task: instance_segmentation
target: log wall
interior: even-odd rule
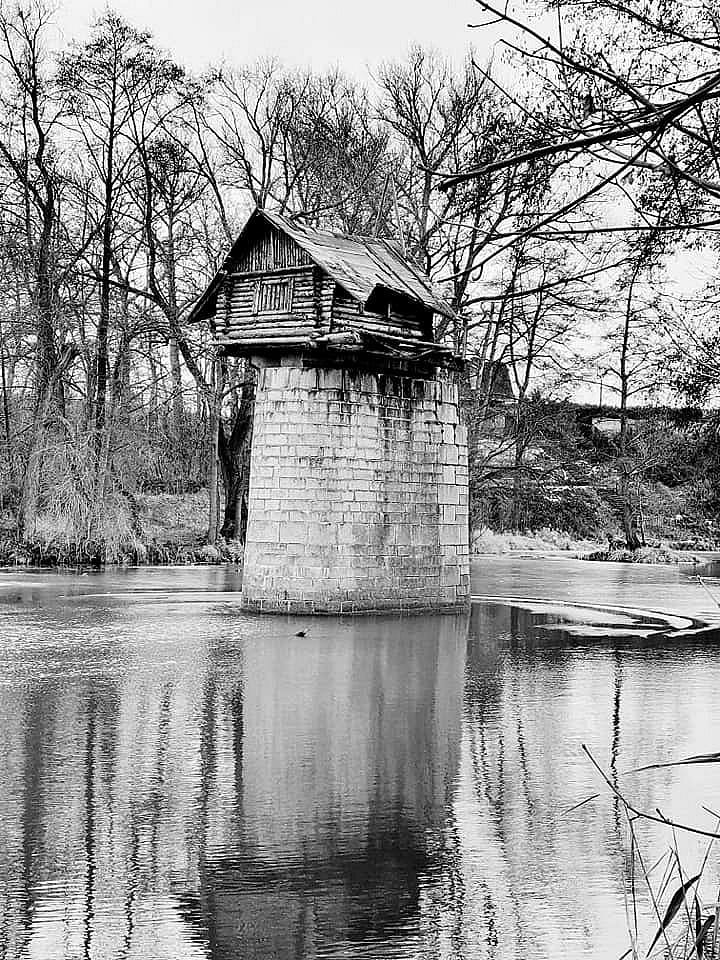
[[[424,340],[433,315],[427,308],[397,299],[384,314],[368,310],[313,261],[296,242],[279,231],[265,226],[248,239],[248,245],[238,258],[217,296],[216,303],[215,330],[220,342],[242,346],[243,340],[302,338],[348,329]],[[261,297],[261,286],[268,282],[288,282],[291,287],[287,310],[262,310],[263,300],[276,303],[283,297]]]
[[[398,307],[393,307],[388,314],[380,314],[364,309],[360,303],[352,298],[342,287],[336,285],[332,307],[333,323],[344,328],[364,330],[417,339],[424,339],[423,322],[420,309],[416,308],[405,311]]]
[[[240,341],[244,338],[256,338],[260,336],[277,337],[286,337],[290,335],[308,335],[328,327],[328,321],[323,322],[322,312],[322,278],[317,275],[319,269],[311,265],[291,268],[283,268],[270,272],[241,274],[236,271],[227,279],[225,297],[218,299],[219,308],[225,307],[225,315],[217,318],[217,330],[221,337]],[[282,280],[291,284],[290,310],[281,312],[258,312],[259,285],[268,280]]]

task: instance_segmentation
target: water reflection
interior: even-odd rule
[[[644,637],[611,623],[603,641],[592,623],[585,636],[577,622],[564,632],[556,615],[499,604],[484,604],[473,608],[467,662],[463,757],[456,814],[462,823],[461,855],[468,897],[463,919],[465,957],[583,956],[596,957],[620,956],[628,945],[633,875],[628,856],[627,830],[619,803],[608,795],[568,816],[565,811],[603,786],[580,747],[585,742],[610,777],[639,808],[654,814],[659,803],[665,814],[712,830],[716,823],[702,811],[702,803],[719,795],[720,776],[705,769],[668,770],[632,777],[625,772],[653,758],[686,756],[697,745],[710,752],[720,714],[708,670],[717,677],[718,643],[677,644],[649,633]],[[675,840],[667,831],[638,827],[648,864]],[[701,862],[707,842],[680,833],[675,839],[686,869]],[[639,928],[648,931],[658,924],[645,888],[637,889]],[[710,903],[719,871],[713,858],[703,885]],[[496,939],[479,946],[473,936],[484,929]]]
[[[397,620],[363,620],[338,626],[323,621],[297,639],[290,621],[266,621],[239,637],[216,635],[198,647],[189,642],[175,648],[173,668],[163,674],[151,660],[129,666],[131,650],[115,648],[117,674],[109,679],[2,686],[1,701],[5,726],[2,847],[4,883],[1,940],[5,956],[109,956],[305,957],[380,942],[384,956],[403,955],[408,941],[419,937],[421,891],[447,868],[446,821],[458,769],[466,628],[463,617],[417,618],[398,636]]]
[[[75,577],[0,578],[0,608],[4,609],[0,695],[0,957],[179,959],[355,957],[460,960],[620,956],[628,944],[625,898],[631,882],[619,806],[606,799],[568,816],[563,812],[599,787],[582,742],[640,807],[699,823],[720,792],[715,769],[661,770],[639,778],[624,772],[645,761],[713,751],[720,717],[718,644],[657,636],[657,624],[633,617],[500,602],[475,606],[470,617],[301,621],[243,616],[236,611],[233,574],[191,570]],[[639,923],[650,929],[653,911],[646,898],[639,903]],[[654,855],[660,848],[660,835],[646,830],[642,838]],[[696,857],[699,845],[681,840],[683,857]],[[517,596],[529,585],[516,580],[506,588]]]

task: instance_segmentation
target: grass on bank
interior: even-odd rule
[[[645,546],[633,551],[616,542],[609,543],[600,541],[578,538],[566,532],[545,527],[535,531],[516,531],[496,532],[484,526],[473,531],[471,538],[471,553],[475,555],[496,556],[512,555],[537,556],[562,553],[574,558],[596,561],[649,564],[674,564],[692,562],[699,562],[699,558],[683,545],[679,550],[675,543],[662,541]]]
[[[626,779],[662,770],[667,775],[673,767],[680,776],[688,766],[720,763],[720,753],[701,754],[679,760],[650,763],[619,773],[603,769],[586,745],[581,748],[601,779],[599,791],[573,805],[564,815],[582,816],[589,805],[603,799],[610,799],[621,818],[616,821],[623,834],[626,878],[625,901],[630,946],[619,960],[718,960],[720,952],[720,890],[717,885],[716,847],[720,834],[720,815],[708,806],[700,808],[712,818],[707,823],[687,824],[670,818],[660,809],[642,809],[626,792]],[[660,857],[648,847],[648,826],[658,831],[665,842],[665,851]],[[639,918],[644,909],[641,900],[652,907],[654,922],[650,930],[640,930]],[[680,839],[684,837],[698,842],[690,863],[686,847],[683,857]]]
[[[242,545],[232,542],[211,546],[206,543],[208,516],[208,498],[206,489],[195,493],[138,495],[131,497],[114,494],[104,499],[101,515],[93,515],[79,498],[77,502],[63,501],[60,510],[53,499],[39,515],[34,538],[27,544],[17,539],[15,518],[7,512],[0,516],[0,565],[32,565],[45,566],[112,563],[139,564],[177,564],[237,561],[242,559]]]

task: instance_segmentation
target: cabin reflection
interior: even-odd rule
[[[238,841],[203,859],[197,890],[178,892],[180,909],[211,957],[308,957],[324,946],[408,937],[419,920],[421,883],[444,868],[444,838],[458,772],[464,660],[467,618],[444,616],[407,619],[401,632],[395,619],[354,621],[333,629],[330,621],[288,644],[287,637],[250,639],[244,647],[242,718],[235,714],[234,723],[242,726],[242,758],[235,764]]]

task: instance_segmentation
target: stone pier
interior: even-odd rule
[[[469,597],[467,430],[460,424],[457,389],[449,372],[397,376],[387,372],[362,372],[285,355],[276,362],[263,360],[257,384],[243,585],[243,607],[256,611],[325,614],[458,609],[467,605]]]

